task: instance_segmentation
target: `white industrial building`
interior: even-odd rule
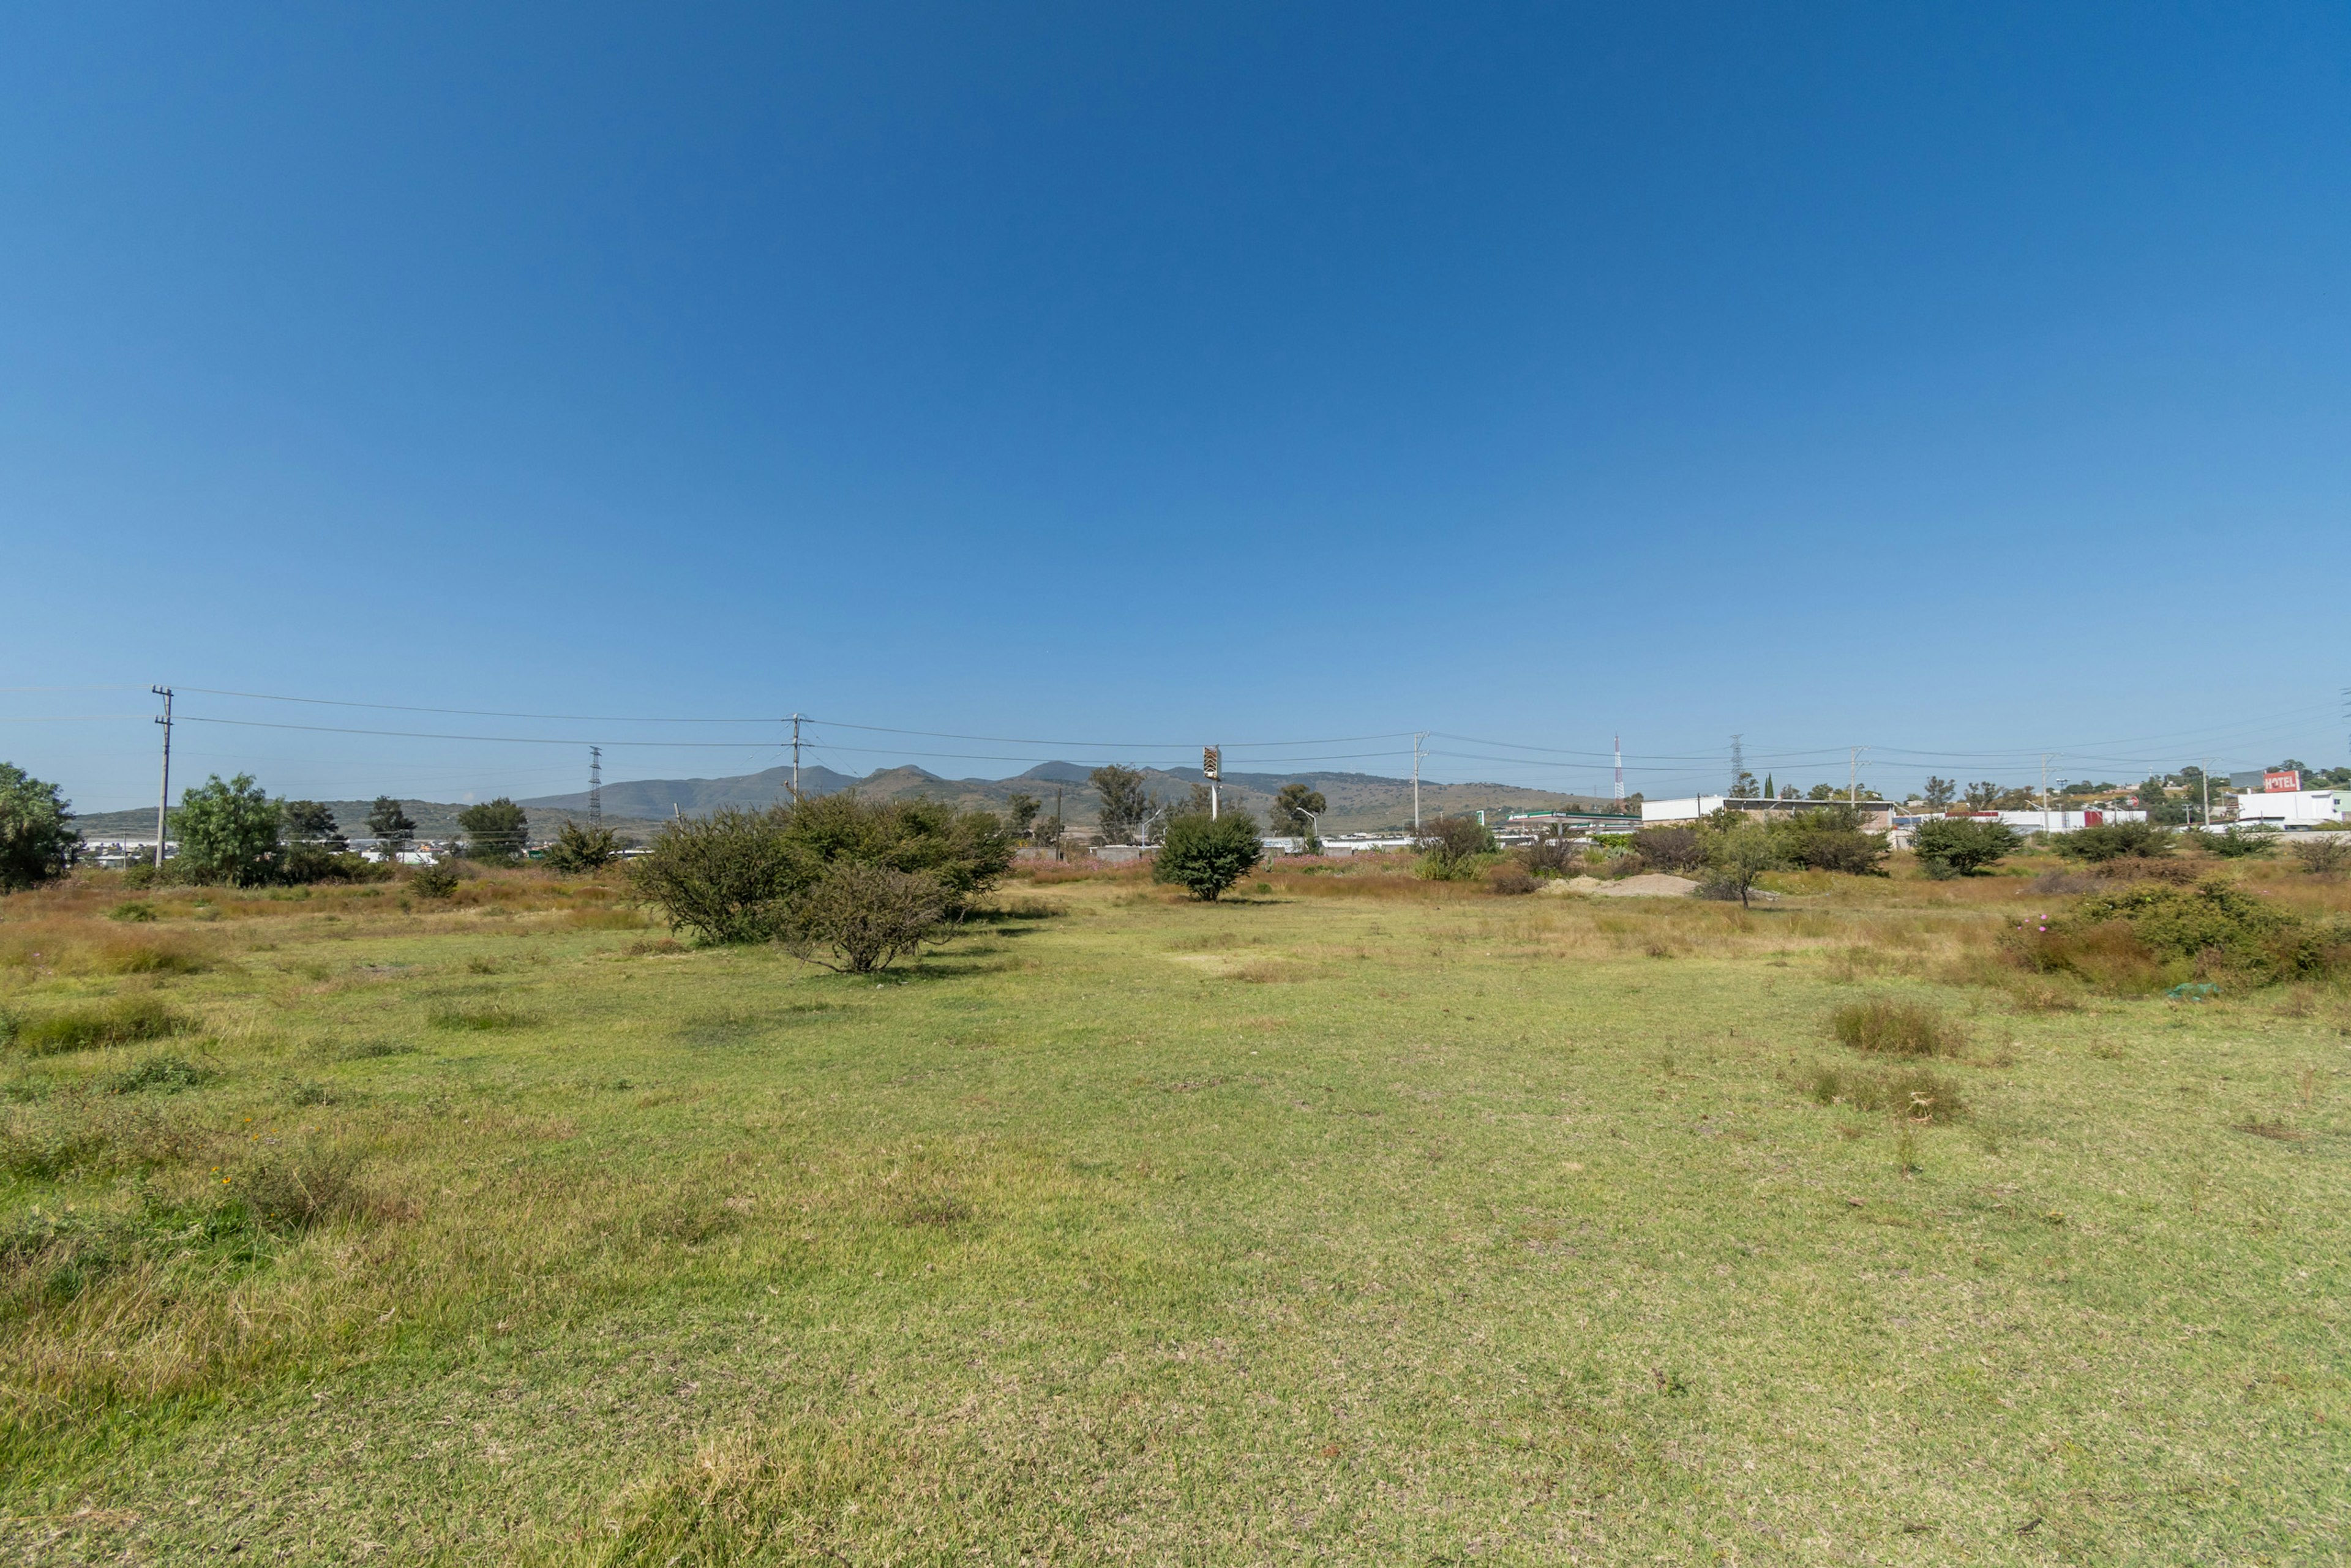
[[[2147,814],[2144,810],[2091,809],[2077,810],[2001,810],[1996,814],[2001,824],[2020,832],[2064,833],[2099,826],[2147,821]],[[1972,813],[1980,819],[1986,813]]]
[[[1697,822],[1725,808],[1768,819],[1837,806],[1850,806],[1860,813],[1864,829],[1883,833],[1893,829],[1896,804],[1884,800],[1802,800],[1704,796],[1642,801],[1640,824],[1645,827]]]
[[[2261,825],[2283,829],[2307,829],[2345,821],[2345,792],[2334,789],[2302,789],[2298,790],[2242,793],[2238,798],[2237,822],[2241,825]]]

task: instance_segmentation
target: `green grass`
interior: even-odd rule
[[[198,1083],[112,1049],[9,1061],[0,1464],[11,1544],[38,1561],[344,1561],[703,1563],[750,1562],[2324,1562],[2351,1535],[2344,997],[2322,987],[2180,1007],[2087,997],[2063,1015],[2022,1009],[1997,985],[1949,985],[2003,927],[1989,890],[1807,882],[1779,907],[1622,906],[1332,883],[1193,906],[1116,881],[1020,890],[1035,905],[880,981],[813,973],[770,951],[674,951],[572,916],[575,893],[494,874],[447,905],[224,901],[211,967],[167,988],[209,1038]],[[1856,982],[1965,1031],[1928,1071],[1823,1044]],[[22,972],[5,998],[22,1017],[105,1004],[102,979]],[[17,899],[50,946],[75,939],[68,917]],[[152,1073],[170,1095],[105,1092]]]

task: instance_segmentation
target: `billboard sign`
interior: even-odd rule
[[[2295,770],[2268,771],[2263,776],[2263,792],[2296,792],[2302,788],[2299,772]]]

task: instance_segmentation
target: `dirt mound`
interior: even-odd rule
[[[1640,897],[1686,897],[1694,894],[1699,885],[1695,880],[1667,873],[1646,873],[1606,883],[1594,890],[1596,896]]]

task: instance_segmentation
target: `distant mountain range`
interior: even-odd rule
[[[1059,789],[1063,817],[1073,826],[1092,826],[1097,804],[1087,768],[1059,761],[1041,764],[1012,778],[948,779],[913,766],[882,769],[858,779],[819,766],[802,768],[802,791],[820,795],[853,788],[862,797],[880,800],[928,799],[968,809],[1003,810],[1016,791],[1039,797],[1050,815]],[[1223,799],[1264,818],[1274,796],[1286,783],[1301,782],[1324,794],[1330,806],[1322,824],[1325,834],[1408,826],[1412,818],[1412,781],[1362,773],[1312,771],[1295,773],[1228,773],[1222,780]],[[724,807],[763,808],[788,799],[791,770],[779,768],[733,778],[639,780],[604,786],[605,813],[653,819],[695,814]],[[1423,781],[1420,797],[1424,817],[1485,809],[1594,809],[1606,804],[1599,799],[1489,783],[1443,784]],[[1197,768],[1144,769],[1150,793],[1163,800],[1183,800],[1204,776]],[[584,814],[585,792],[525,800],[526,810]]]
[[[1049,761],[1013,778],[947,779],[914,766],[885,768],[859,779],[820,766],[802,768],[801,789],[818,796],[852,789],[869,800],[935,800],[966,809],[1004,810],[1016,791],[1039,797],[1048,815],[1055,807],[1057,788],[1064,819],[1074,827],[1091,827],[1098,815],[1089,769],[1073,764]],[[605,822],[627,837],[643,838],[673,815],[694,816],[726,808],[763,809],[789,799],[791,769],[779,768],[726,778],[615,781],[601,790]],[[1412,820],[1412,781],[1359,772],[1228,773],[1222,781],[1223,800],[1265,819],[1273,796],[1286,784],[1298,781],[1323,793],[1330,805],[1321,825],[1326,834],[1407,827]],[[1605,806],[1602,799],[1489,783],[1424,783],[1419,787],[1424,818],[1480,810],[1540,809],[1589,810]],[[536,835],[569,820],[586,820],[587,795],[580,792],[523,800]],[[76,820],[87,837],[152,835],[154,814],[149,808],[83,816]],[[463,804],[407,800],[402,805],[426,840],[454,836]],[[1149,791],[1157,799],[1180,801],[1204,777],[1197,768],[1144,769]],[[371,800],[328,801],[346,833],[363,833]]]

